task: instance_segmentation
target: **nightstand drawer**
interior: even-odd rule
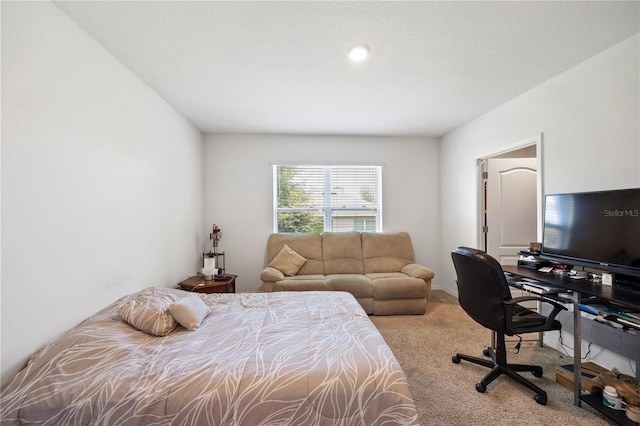
[[[238,275],[228,274],[224,274],[229,277],[229,279],[220,281],[210,280],[204,280],[204,276],[198,275],[190,277],[180,283],[179,284],[179,288],[186,291],[211,294],[212,293],[235,293],[235,281]]]

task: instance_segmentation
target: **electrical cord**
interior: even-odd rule
[[[563,342],[562,334],[562,330],[560,330],[559,333],[559,342],[564,351],[567,356],[572,357],[574,356],[568,352],[567,353],[567,348],[573,352],[574,348],[571,347]],[[591,351],[591,346],[592,342],[589,342],[587,347],[587,351],[584,356],[581,357],[581,360],[585,360],[589,358],[588,357]]]
[[[519,338],[519,340],[515,347],[513,349],[513,353],[517,355],[520,349],[523,338],[519,335],[516,334],[515,336]]]

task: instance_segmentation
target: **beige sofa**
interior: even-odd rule
[[[409,234],[405,232],[389,233],[348,232],[342,233],[325,232],[302,234],[270,234],[267,246],[267,266],[260,275],[266,292],[325,290],[351,292],[367,313],[377,315],[422,314],[426,311],[431,289],[431,281],[435,274],[431,269],[415,263],[414,251]]]

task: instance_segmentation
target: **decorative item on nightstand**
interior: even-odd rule
[[[209,256],[205,254],[203,257],[203,263],[202,274],[206,281],[210,281],[214,279],[214,276],[219,275],[222,271],[216,266],[217,260],[217,256]]]
[[[219,250],[219,241],[222,236],[221,229],[214,223],[212,231],[209,235],[209,239],[212,241],[213,247],[213,251],[209,251],[208,253],[203,253],[203,275],[209,279],[213,279],[213,275],[225,274],[225,253],[220,251]]]
[[[213,253],[218,253],[218,249],[219,241],[222,237],[221,230],[216,224],[213,224],[213,230],[209,235],[209,239],[212,240],[213,246]]]

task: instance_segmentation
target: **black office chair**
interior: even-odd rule
[[[545,405],[547,401],[547,393],[517,373],[521,371],[530,371],[536,377],[540,378],[543,374],[542,368],[538,366],[507,363],[505,337],[527,333],[561,329],[561,323],[554,318],[560,311],[567,308],[557,303],[537,296],[527,296],[512,298],[507,281],[501,266],[493,257],[480,250],[460,246],[452,252],[452,259],[456,270],[459,302],[462,307],[475,321],[496,333],[496,349],[489,347],[482,352],[491,360],[457,353],[451,360],[457,364],[463,359],[492,369],[475,387],[478,392],[485,393],[487,385],[501,375],[505,374],[536,393],[534,398],[537,403]],[[553,305],[553,312],[547,317],[517,304],[527,300],[538,300]]]

